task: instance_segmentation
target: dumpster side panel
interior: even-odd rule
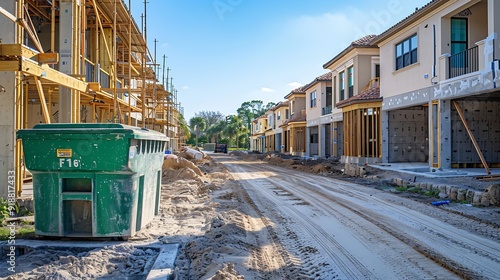
[[[132,236],[135,232],[135,228],[138,196],[137,191],[137,186],[135,176],[114,174],[96,174],[96,182],[94,194],[94,204],[95,222],[94,236]]]
[[[138,230],[152,221],[155,215],[158,211],[157,208],[160,202],[161,182],[158,178],[161,173],[164,156],[164,151],[147,154],[140,154],[135,156],[133,160],[133,169],[137,174],[137,185],[143,183],[143,187],[138,190],[142,192],[139,196],[142,201],[138,202],[137,221],[138,221],[137,230]]]
[[[57,173],[44,173],[42,174],[34,174],[33,179],[34,211],[35,209],[35,234],[47,236],[60,236],[62,232],[61,221],[61,215],[60,211],[61,207],[59,198],[60,188],[59,177]]]
[[[102,135],[85,135],[79,134],[75,135],[57,134],[50,135],[45,134],[41,135],[23,135],[23,144],[27,168],[31,171],[68,171],[72,172],[77,171],[128,171],[128,139],[124,139],[124,134]]]

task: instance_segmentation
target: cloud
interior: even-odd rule
[[[333,12],[327,12],[320,14],[299,16],[290,22],[288,26],[295,39],[305,41],[311,45],[309,38],[321,38],[323,46],[341,46],[346,47],[352,42],[366,35],[374,34],[377,35],[383,32],[402,19],[410,13],[414,12],[415,6],[426,4],[429,0],[406,1],[400,0],[386,0],[382,5],[378,2],[367,3],[365,6],[357,6],[349,5],[343,8],[338,9]]]
[[[189,90],[189,86],[186,85],[181,88],[184,90]]]
[[[354,35],[355,32],[356,20],[362,19],[362,13],[358,10],[352,9],[351,11],[337,12],[331,13],[331,12],[315,15],[303,15],[293,20],[289,25],[289,33],[300,43],[312,44],[307,38],[321,38],[322,43],[320,44],[322,47],[335,45],[339,46],[343,46],[355,40]]]
[[[268,93],[275,92],[275,90],[267,87],[263,87],[259,90],[262,92],[266,92]]]
[[[303,86],[301,83],[297,82],[292,82],[287,85],[292,89],[295,89],[300,87]]]

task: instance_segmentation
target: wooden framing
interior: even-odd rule
[[[367,102],[355,104],[342,108],[344,123],[344,156],[357,157],[382,158],[382,149],[381,102]]]

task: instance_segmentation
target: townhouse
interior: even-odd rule
[[[417,162],[428,164],[429,168],[444,168],[483,167],[489,173],[489,168],[500,166],[500,82],[500,44],[498,38],[500,27],[500,1],[490,0],[433,0],[379,35],[368,35],[355,41],[324,65],[330,72],[295,90],[285,97],[289,101],[290,119],[281,125],[283,133],[284,152],[299,156],[338,157],[345,163],[392,163]]]
[[[306,156],[306,94],[303,87],[300,87],[293,90],[284,97],[288,102],[290,115],[289,119],[282,123],[280,127],[282,129],[283,137],[283,146],[281,151],[295,156]]]
[[[332,111],[333,102],[332,95],[332,72],[327,73],[317,77],[302,88],[305,92],[306,100],[306,147],[307,145],[306,154],[307,156],[316,157],[330,157],[332,153],[332,142],[331,137],[332,133],[330,116]]]
[[[265,133],[267,126],[268,118],[267,120],[267,115],[262,115],[253,120],[251,124],[250,148],[250,150],[259,152],[263,153],[266,152]]]
[[[274,115],[275,120],[273,129],[275,132],[275,150],[283,152],[286,147],[285,143],[286,143],[284,135],[282,126],[285,122],[289,120],[290,114],[289,101],[282,101],[275,105],[273,109]]]
[[[498,86],[499,69],[498,60],[500,53],[497,35],[500,30],[500,2],[495,0],[462,0],[456,1],[434,0],[378,36],[372,43],[380,48],[381,74],[380,94],[383,98],[382,107],[382,162],[427,162],[431,168],[484,167],[489,172],[489,167],[500,164],[500,102]]]
[[[378,138],[381,132],[376,129],[381,127],[377,123],[377,113],[380,107],[377,102],[380,71],[379,51],[377,47],[370,44],[376,35],[367,35],[353,42],[340,53],[323,65],[323,68],[328,69],[332,72],[333,98],[334,109],[329,117],[333,126],[334,156],[341,158],[341,162],[364,163],[378,162],[381,157]]]

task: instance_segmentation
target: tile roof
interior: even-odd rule
[[[267,118],[267,115],[262,115],[258,117],[253,119],[252,122],[258,122],[259,119]]]
[[[271,110],[273,111],[278,109],[282,107],[288,107],[290,102],[288,100],[286,101],[278,102],[277,104],[270,109]]]
[[[288,120],[281,125],[279,126],[282,127],[286,126],[290,123],[298,122],[302,122],[306,121],[306,114],[304,113],[300,113],[302,114],[299,114],[293,118]]]
[[[305,93],[304,89],[303,91],[304,86],[302,86],[294,89],[288,94],[284,97],[284,99],[288,99],[291,95],[299,93]]]
[[[372,34],[370,34],[356,40],[351,43],[351,46],[370,46],[373,39],[377,37],[376,35]]]
[[[416,20],[425,15],[430,11],[441,5],[446,3],[449,0],[431,0],[430,2],[420,8],[417,7],[414,12],[406,17],[377,36],[372,42],[372,44],[379,44],[383,40],[389,37],[394,34],[398,31],[404,28]]]
[[[362,48],[371,47],[376,48],[377,46],[372,45],[372,41],[376,38],[377,38],[377,35],[371,34],[358,39],[354,41],[346,48],[345,49],[323,65],[323,68],[326,69],[346,54],[351,50],[355,48]]]
[[[353,104],[358,103],[362,103],[368,101],[382,101],[383,97],[380,97],[380,88],[381,87],[377,86],[376,87],[370,88],[364,91],[359,94],[344,100],[340,101],[335,104],[336,107],[340,108]]]
[[[329,71],[328,72],[322,75],[315,78],[314,80],[302,87],[302,89],[304,92],[315,84],[319,82],[327,81],[326,82],[333,80],[332,79],[332,73],[333,72]]]

